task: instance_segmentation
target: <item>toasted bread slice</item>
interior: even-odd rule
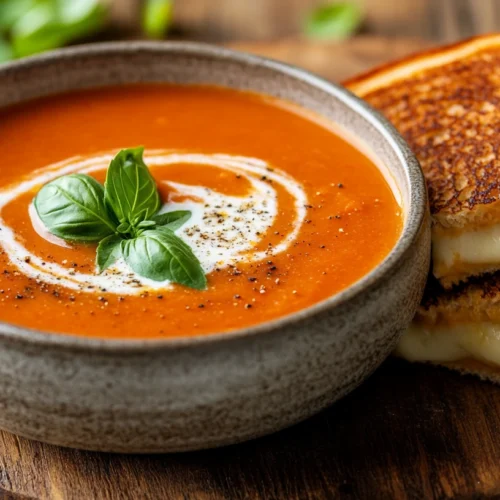
[[[345,82],[346,86],[384,113],[406,139],[420,161],[428,184],[433,226],[433,272],[443,286],[449,287],[472,276],[500,269],[500,34],[476,38],[444,48],[425,52],[379,68]]]
[[[439,325],[444,325],[492,323],[500,325],[500,272],[470,278],[468,282],[459,284],[448,290],[444,289],[433,276],[429,278],[423,298],[415,317],[415,321],[428,327]]]
[[[443,363],[442,366],[459,372],[465,375],[474,375],[482,379],[498,384],[500,384],[500,368],[489,364],[472,359],[465,359],[460,361],[448,363]]]
[[[424,297],[411,326],[403,336],[396,350],[396,354],[410,361],[415,361],[436,363],[461,372],[475,374],[485,379],[500,383],[500,272],[471,278],[467,283],[462,283],[449,290],[443,289],[436,279],[430,277]]]
[[[433,273],[437,279],[431,277],[423,300],[412,325],[399,344],[395,353],[411,361],[429,362],[500,383],[500,257],[500,35],[475,38],[446,48],[426,52],[383,67],[346,82],[348,87],[384,113],[402,133],[419,158],[428,183],[433,224]]]

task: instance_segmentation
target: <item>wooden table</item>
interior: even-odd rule
[[[500,495],[500,388],[435,367],[409,364],[393,359],[388,361],[359,389],[327,410],[303,423],[271,436],[240,445],[217,450],[176,455],[152,456],[127,456],[82,452],[42,444],[0,432],[0,498],[81,499],[251,499],[390,498],[477,498],[484,495]],[[390,40],[375,38],[360,38],[340,45],[304,44],[298,38],[271,44],[237,44],[240,48],[281,58],[307,66],[333,79],[343,78],[395,56],[401,56],[426,44],[413,40]]]
[[[215,42],[226,42],[238,39],[257,41],[270,40],[286,37],[295,36],[301,32],[305,18],[310,11],[330,0],[174,0],[174,21],[175,31],[186,37]],[[477,34],[498,30],[500,25],[500,2],[496,0],[347,0],[359,5],[363,13],[362,33],[380,36],[417,37],[431,40],[435,42],[448,42]],[[115,19],[122,25],[127,26],[132,30],[137,29],[141,0],[107,0],[112,2]]]

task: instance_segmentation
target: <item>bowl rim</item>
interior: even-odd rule
[[[383,115],[345,88],[304,69],[272,59],[204,43],[176,41],[121,41],[80,45],[51,51],[0,65],[0,76],[25,68],[37,67],[56,62],[69,60],[75,57],[103,56],[142,52],[192,54],[197,56],[231,60],[242,64],[265,67],[295,79],[332,95],[355,114],[359,115],[381,134],[405,167],[410,194],[406,217],[399,239],[385,258],[370,271],[348,287],[311,306],[275,319],[244,328],[220,332],[182,337],[170,337],[155,339],[137,339],[86,337],[78,334],[52,332],[20,326],[0,320],[0,340],[15,343],[24,343],[41,346],[61,348],[65,350],[92,351],[119,353],[133,353],[213,345],[248,338],[275,331],[313,317],[327,310],[343,306],[374,288],[395,269],[412,247],[418,237],[427,212],[427,192],[424,176],[418,161],[408,145],[395,128]]]

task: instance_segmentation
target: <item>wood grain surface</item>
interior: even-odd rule
[[[309,41],[299,37],[289,38],[274,42],[232,42],[225,45],[235,49],[280,60],[312,71],[332,81],[338,82],[380,64],[403,57],[433,45],[431,42],[420,39],[406,38],[392,38],[368,35],[362,35],[342,42],[319,42]]]
[[[240,39],[253,40],[271,40],[284,37],[295,36],[301,32],[306,16],[315,8],[325,3],[325,0],[182,0],[175,3],[175,22],[187,36],[219,42]],[[409,36],[427,38],[441,35],[435,25],[429,22],[429,14],[435,7],[439,11],[441,3],[446,0],[348,0],[361,6],[364,21],[360,31],[372,34],[390,36]],[[117,0],[125,6],[133,5],[138,0]],[[482,7],[479,5],[474,9],[482,11]],[[484,1],[478,0],[478,5]]]
[[[214,42],[227,42],[233,40],[269,41],[299,35],[302,30],[305,18],[310,11],[329,0],[174,0],[174,20],[175,32],[185,37]],[[348,0],[359,5],[363,13],[362,33],[381,36],[402,37],[414,37],[433,40],[435,42],[448,42],[476,34],[498,30],[500,26],[500,2],[496,0]],[[137,30],[140,7],[142,0],[106,0],[112,3],[115,21],[130,31]]]
[[[83,452],[46,445],[0,432],[0,499],[30,498],[41,499],[292,499],[352,498],[369,499],[475,498],[500,497],[500,388],[471,377],[464,377],[441,368],[408,364],[392,358],[355,392],[322,413],[292,428],[252,442],[216,450],[176,455],[130,456]],[[403,55],[425,45],[415,40],[390,40],[379,38],[363,38],[343,44],[303,44],[296,39],[271,44],[237,45],[241,48],[304,65],[332,79],[340,79],[394,57]]]

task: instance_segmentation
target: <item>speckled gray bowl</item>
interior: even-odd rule
[[[405,215],[404,233],[389,256],[374,270],[345,291],[307,309],[281,319],[229,333],[185,339],[152,341],[107,341],[49,334],[0,323],[0,427],[17,434],[51,443],[85,449],[124,452],[162,452],[199,449],[230,444],[270,433],[306,418],[345,395],[365,379],[393,349],[403,329],[409,323],[420,299],[429,266],[430,236],[425,185],[417,161],[394,129],[379,115],[347,91],[306,72],[276,62],[213,47],[187,43],[157,43],[139,42],[96,45],[69,49],[0,66],[0,108],[39,96],[80,88],[134,82],[210,83],[262,92],[293,101],[331,119],[356,135],[387,166],[401,191]]]

